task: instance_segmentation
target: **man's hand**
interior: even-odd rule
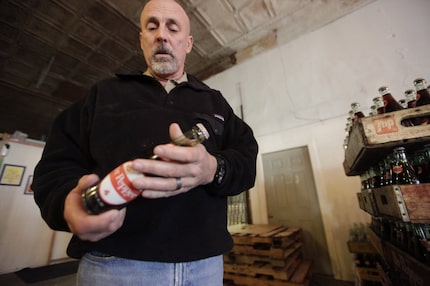
[[[121,227],[125,218],[126,208],[119,210],[112,210],[96,215],[89,215],[85,209],[82,200],[82,192],[96,183],[100,179],[95,175],[88,175],[82,177],[79,181],[77,186],[66,197],[64,209],[64,217],[72,233],[79,237],[81,240],[97,241],[108,236],[113,233]]]
[[[132,168],[144,174],[151,174],[151,176],[146,176],[133,181],[134,187],[142,190],[142,196],[148,198],[159,198],[172,196],[186,192],[197,186],[207,184],[213,181],[217,166],[216,158],[207,152],[206,148],[202,144],[198,144],[192,147],[184,146],[178,146],[171,144],[158,145],[154,150],[154,154],[162,160],[138,159],[134,160]],[[171,139],[176,138],[183,134],[178,124],[175,123],[170,125],[169,132]]]

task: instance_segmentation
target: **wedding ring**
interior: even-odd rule
[[[176,185],[177,183],[176,190],[178,190],[182,188],[182,182],[180,177],[177,177],[176,180]]]

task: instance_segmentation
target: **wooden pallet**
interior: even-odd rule
[[[288,281],[276,279],[270,276],[264,275],[259,275],[253,276],[241,274],[225,272],[224,275],[224,285],[242,285],[265,286],[308,286],[310,282],[311,278],[311,271],[312,261],[308,260],[301,260],[298,266],[292,276]]]
[[[292,256],[285,267],[277,267],[265,262],[257,262],[253,264],[232,264],[224,263],[224,272],[232,273],[250,276],[255,277],[263,276],[278,280],[283,280],[285,281],[290,280],[296,271],[302,260],[301,252],[297,252],[296,254]]]
[[[228,253],[224,255],[224,270],[225,280],[233,285],[267,285],[271,286],[284,285],[292,285],[296,286],[309,285],[310,278],[311,261],[302,259],[302,255],[301,228],[288,228],[281,225],[243,224],[229,227],[229,231],[233,237],[234,243],[233,249]]]
[[[283,260],[287,259],[289,255],[290,255],[294,252],[297,247],[301,247],[303,243],[299,242],[296,242],[288,248],[279,248],[261,249],[255,248],[251,246],[241,245],[235,245],[232,250],[233,253],[260,256],[266,257],[275,260]]]
[[[301,233],[301,228],[288,228],[284,226],[280,225],[247,224],[241,224],[239,225],[230,226],[228,229],[233,238],[234,244],[237,245],[249,245],[261,247],[285,248],[293,243],[298,240]]]
[[[271,257],[271,259],[286,259],[291,253],[291,247],[294,248],[296,243],[301,239],[301,228],[288,228],[281,225],[243,224],[229,227],[229,231],[233,237],[234,245],[232,253]]]
[[[249,249],[245,247],[239,247],[233,248],[231,252],[224,254],[224,262],[231,264],[243,264],[250,265],[263,262],[271,265],[274,267],[282,267],[287,268],[296,255],[300,254],[303,244],[302,242],[297,242],[288,248],[284,250],[282,256],[284,257],[281,259],[277,259],[270,255],[270,252],[265,251],[255,250],[251,248]]]

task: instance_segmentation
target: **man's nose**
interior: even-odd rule
[[[157,41],[166,41],[167,39],[167,28],[163,26],[160,26],[158,30],[157,31],[156,37]]]

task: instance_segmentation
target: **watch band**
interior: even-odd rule
[[[217,167],[214,178],[213,182],[217,185],[221,185],[224,179],[226,172],[226,164],[224,159],[220,156],[215,156],[215,157],[217,161]]]

